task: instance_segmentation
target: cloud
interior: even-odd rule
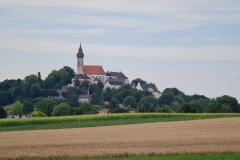
[[[112,45],[96,44],[86,43],[88,44],[83,44],[83,48],[85,53],[92,55],[101,55],[117,57],[125,57],[139,59],[159,59],[165,60],[163,59],[176,60],[219,60],[240,61],[240,53],[239,55],[240,46],[236,45],[222,45],[208,46],[182,47],[177,46],[163,47],[125,46],[127,45]],[[70,54],[77,52],[79,44],[67,42],[52,41],[24,39],[18,39],[12,40],[0,39],[0,48],[8,50],[13,50],[15,49],[20,52],[30,52],[39,54],[39,53],[64,54]]]
[[[234,0],[224,1],[214,0],[210,1],[204,0],[199,1],[183,0],[173,0],[169,1],[165,0],[160,1],[156,0],[145,1],[143,0],[115,0],[117,1],[107,0],[100,1],[92,0],[85,1],[73,0],[49,0],[46,4],[42,1],[22,0],[24,1],[11,0],[0,2],[3,7],[11,8],[10,11],[10,19],[20,22],[15,26],[24,25],[21,21],[25,20],[27,26],[31,22],[35,23],[40,22],[43,28],[53,26],[66,26],[66,25],[87,27],[104,28],[110,29],[111,28],[131,29],[138,32],[145,32],[149,33],[154,32],[161,32],[175,30],[185,30],[212,23],[223,23],[230,22],[239,23],[240,15],[240,11],[238,7],[236,7],[239,2]],[[4,16],[7,18],[1,17],[2,21],[9,23],[9,16]],[[42,25],[45,23],[49,25]]]

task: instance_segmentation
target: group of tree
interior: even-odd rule
[[[26,76],[23,80],[19,79],[15,80],[6,80],[0,83],[0,106],[3,106],[14,103],[12,109],[13,114],[21,116],[30,114],[34,111],[33,116],[55,116],[66,115],[89,114],[97,113],[103,108],[107,108],[113,113],[117,112],[119,113],[128,112],[132,109],[138,112],[172,112],[195,113],[201,113],[208,112],[212,113],[229,112],[240,112],[240,106],[236,98],[232,97],[226,95],[215,99],[211,99],[202,95],[187,95],[176,88],[166,88],[162,93],[161,97],[157,99],[150,92],[138,90],[135,88],[138,83],[146,84],[147,82],[139,78],[133,80],[131,84],[126,84],[117,89],[112,89],[108,88],[103,90],[104,86],[100,81],[96,84],[90,84],[86,81],[79,83],[79,81],[73,81],[74,86],[69,91],[62,94],[65,99],[53,99],[59,96],[58,90],[64,85],[70,84],[74,75],[74,69],[65,66],[59,70],[54,70],[43,80],[40,73],[33,75]],[[91,97],[91,104],[80,104],[78,100],[80,94],[89,94]],[[6,111],[0,107],[0,118],[6,117]]]
[[[39,97],[46,97],[49,95],[55,96],[59,95],[56,90],[61,88],[64,85],[71,83],[71,81],[74,75],[74,70],[71,68],[66,66],[58,70],[54,70],[47,76],[45,80],[42,80],[40,71],[37,75],[32,74],[28,76],[27,76],[22,80],[23,79],[11,80],[6,80],[0,83],[0,106],[4,106],[12,103],[18,100],[22,101],[31,100],[32,100]]]

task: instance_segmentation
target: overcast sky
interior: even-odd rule
[[[139,77],[149,82],[155,83],[161,91],[170,87],[175,87],[187,94],[202,94],[212,98],[224,95],[234,96],[240,100],[240,0],[234,0],[120,0],[35,0],[0,0],[0,80],[23,78],[28,75],[35,74],[40,71],[44,79],[53,69],[59,69],[66,65],[76,69],[76,55],[81,40],[85,56],[84,63],[90,65],[102,65],[105,71],[121,71],[132,80]]]

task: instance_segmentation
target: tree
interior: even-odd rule
[[[93,84],[89,86],[89,93],[90,95],[97,92],[101,92],[101,90],[97,84]]]
[[[237,100],[236,98],[225,95],[221,97],[217,97],[217,98],[212,100],[212,102],[208,105],[207,110],[209,112],[214,113],[218,112],[220,113],[229,112],[240,112],[240,105],[239,105]]]
[[[162,95],[159,99],[159,104],[162,105],[168,105],[172,102],[174,102],[174,98],[173,94],[168,93],[166,94],[162,94]]]
[[[78,88],[80,87],[80,81],[78,79],[74,79],[74,86]]]
[[[166,88],[163,92],[163,94],[171,94],[175,96],[180,95],[186,95],[184,93],[176,88]]]
[[[32,117],[46,117],[46,114],[40,111],[35,111],[32,113]]]
[[[20,85],[16,86],[14,86],[11,91],[11,95],[14,100],[18,97],[21,96],[22,89]]]
[[[118,107],[116,106],[121,103],[119,101],[116,97],[115,98],[114,96],[111,100],[110,104],[112,108]]]
[[[59,70],[54,70],[48,75],[44,81],[44,83],[47,89],[58,89],[62,87],[64,85],[66,85],[72,82],[72,79],[74,75],[74,70],[72,68],[65,66]]]
[[[67,93],[67,104],[68,104],[73,107],[79,106],[79,100],[78,102],[79,97],[75,92],[69,91],[71,92]]]
[[[179,112],[186,113],[199,113],[200,111],[200,107],[197,103],[193,102],[189,102],[191,103],[186,103],[182,105],[179,109]]]
[[[104,87],[104,84],[99,80],[97,83],[98,86],[102,91]]]
[[[139,78],[137,78],[131,81],[132,86],[133,84],[135,88],[138,84],[138,83],[142,84],[146,84],[147,82]]]
[[[15,115],[19,115],[19,118],[21,118],[23,114],[23,107],[21,102],[20,101],[16,101],[14,105],[13,106],[13,114]]]
[[[38,77],[35,75],[31,74],[31,75],[25,77],[25,79],[23,81],[25,85],[32,86],[34,84],[38,83],[39,81]]]
[[[9,104],[13,102],[12,96],[6,91],[0,91],[0,106],[3,106]]]
[[[127,108],[114,108],[109,112],[114,113],[128,113],[129,111],[129,109]]]
[[[140,102],[140,100],[141,100],[143,96],[143,92],[141,91],[135,90],[132,92],[132,96],[137,100],[135,101]]]
[[[93,93],[91,96],[92,101],[91,99],[92,104],[98,105],[102,105],[103,103],[104,97],[102,92],[100,91]]]
[[[141,102],[143,105],[142,110],[141,108],[141,112],[155,112],[155,108],[159,106],[158,103],[158,99],[155,98],[151,96],[147,96],[149,97],[144,97],[141,101]]]
[[[87,90],[89,87],[89,82],[86,80],[84,80],[81,85],[82,88]]]
[[[23,103],[23,112],[26,116],[27,115],[33,112],[34,111],[34,107],[32,103],[29,101],[27,101]]]
[[[31,93],[32,92],[32,94],[36,94],[38,93],[34,93],[36,88],[34,87],[32,88],[32,86],[37,86],[39,87],[40,85],[39,81],[37,76],[32,74],[33,75],[26,76],[21,84],[22,92],[22,96],[25,97],[32,96]],[[33,90],[31,92],[31,88]]]
[[[3,107],[0,107],[0,118],[6,118],[7,116],[7,114]]]
[[[124,100],[124,102],[125,106],[129,106],[135,108],[136,108],[136,105],[137,103],[135,98],[131,96],[127,96]]]
[[[38,85],[32,85],[30,89],[30,96],[34,98],[41,96],[40,95],[40,89]]]
[[[48,116],[52,116],[51,115],[53,111],[54,106],[56,105],[56,101],[52,99],[42,98],[44,99],[42,99],[38,102],[35,104],[35,106],[37,110],[37,111],[41,111],[42,112]]]
[[[104,99],[104,101],[110,101],[112,97],[112,95],[111,91],[110,91],[106,89],[103,93]]]
[[[66,103],[60,103],[60,104],[54,107],[53,109],[52,116],[65,116],[70,115],[71,107]]]
[[[38,72],[38,76],[37,76],[38,78],[38,82],[41,83],[42,81],[41,74],[42,73]]]
[[[92,114],[93,112],[93,106],[92,105],[87,103],[84,103],[80,105],[79,109],[82,114]]]

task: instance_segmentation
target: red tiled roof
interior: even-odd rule
[[[87,66],[85,66],[87,65],[83,66],[83,72],[88,75],[104,75],[105,73],[102,66],[97,66],[93,65],[89,66],[91,65]]]

